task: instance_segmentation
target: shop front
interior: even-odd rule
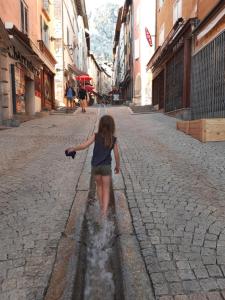
[[[132,100],[133,95],[132,94],[132,82],[130,74],[130,69],[126,74],[124,79],[123,82],[120,83],[120,99],[124,101],[125,102],[130,103]]]
[[[22,33],[14,27],[10,31],[9,29],[9,34],[13,36],[11,40],[12,45],[8,47],[8,55],[10,59],[11,88],[12,102],[12,110],[11,114],[21,114],[34,115],[36,111],[35,106],[35,78],[40,75],[41,67],[41,62],[37,55],[35,54],[30,46],[30,41],[27,36]]]
[[[192,74],[191,99],[191,116],[193,120],[197,119],[218,118],[225,118],[225,5],[224,1],[220,1],[209,14],[202,20],[193,33],[193,41]]]
[[[36,112],[45,111],[50,111],[55,108],[54,84],[54,74],[45,66],[43,66],[43,67],[40,72],[40,73],[35,76],[35,110]]]
[[[51,110],[55,108],[54,93],[54,75],[45,65],[41,73],[41,103],[42,110]]]
[[[10,101],[9,84],[10,84],[9,79],[8,58],[8,48],[11,44],[8,34],[4,27],[4,25],[0,18],[0,125],[2,125],[6,119],[7,120],[9,117],[9,109]]]
[[[40,59],[42,63],[42,67],[39,75],[35,79],[35,90],[36,102],[36,106],[39,111],[42,110],[47,110],[49,111],[55,108],[55,90],[54,92],[55,69],[56,61],[49,49],[45,46],[44,42],[40,40],[39,43],[39,48],[38,48],[33,45],[32,44],[32,49],[33,49]]]
[[[181,117],[185,117],[189,114],[190,104],[190,88],[191,44],[191,35],[195,23],[195,19],[191,19],[185,22],[181,19],[175,26],[162,46],[158,48],[148,65],[148,69],[152,69],[153,75],[153,89],[152,93],[153,99],[153,105],[160,110],[173,115],[181,115]]]

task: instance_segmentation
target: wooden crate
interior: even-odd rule
[[[204,135],[205,133],[205,142],[212,141],[225,141],[225,118],[217,118],[215,119],[206,119],[205,122]]]
[[[187,134],[189,134],[189,121],[177,121],[176,126],[177,130],[179,130]]]
[[[192,137],[197,139],[202,142],[219,141],[225,141],[225,118],[216,118],[214,119],[204,119],[194,120],[189,122],[189,133]]]
[[[203,133],[205,120],[201,119],[197,120],[194,120],[189,122],[189,133],[193,138],[197,139],[202,142],[204,142],[205,139]]]

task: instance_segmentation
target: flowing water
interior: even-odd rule
[[[115,227],[113,219],[112,213],[108,214],[111,216],[107,219],[101,217],[99,207],[97,200],[93,204],[88,207],[86,218],[86,223],[87,237],[86,241],[87,245],[87,250],[86,263],[87,263],[85,279],[85,285],[84,298],[85,300],[100,299],[107,299],[109,300],[114,299],[115,291],[115,285],[113,275],[113,271],[111,267],[111,260],[113,245],[115,238]]]
[[[73,299],[78,300],[121,300],[123,299],[120,263],[117,246],[117,238],[115,222],[115,217],[113,211],[113,207],[110,208],[108,218],[102,218],[100,214],[100,210],[98,201],[92,200],[87,209],[83,226],[83,230],[82,245],[79,260],[79,266],[74,289],[74,295]]]

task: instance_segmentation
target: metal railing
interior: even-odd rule
[[[165,93],[166,91],[165,100],[165,112],[176,111],[174,110],[180,109],[182,108],[183,90],[184,67],[184,50],[183,48],[167,63],[166,70],[166,88]]]
[[[191,111],[192,119],[209,118],[214,118],[225,117],[225,31],[221,34],[204,48],[194,55],[192,59],[192,68],[191,91]]]
[[[153,81],[153,105],[159,105],[159,109],[165,108],[164,107],[164,69]]]

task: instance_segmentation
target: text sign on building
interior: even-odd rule
[[[152,39],[151,35],[147,27],[146,26],[145,31],[147,40],[151,48],[153,46]]]

